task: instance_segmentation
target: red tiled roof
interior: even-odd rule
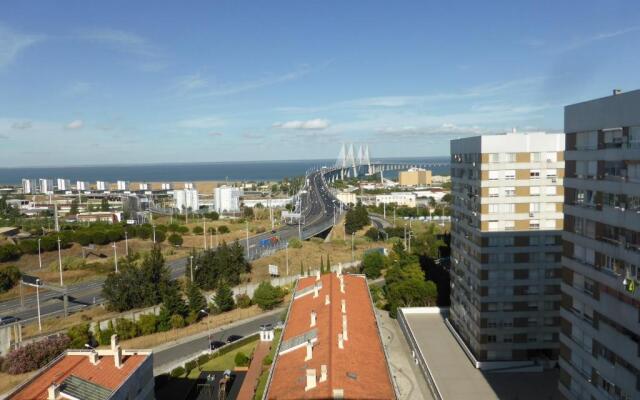
[[[48,389],[53,382],[60,384],[68,377],[72,375],[111,390],[117,389],[142,363],[149,355],[133,355],[123,356],[123,366],[119,369],[115,367],[113,356],[102,356],[96,365],[91,364],[88,355],[66,355],[49,368],[36,376],[16,393],[7,398],[13,400],[46,400],[48,396]]]
[[[316,331],[318,340],[313,344],[312,359],[305,362],[307,350],[304,346],[277,356],[272,377],[268,390],[268,399],[278,400],[289,399],[332,399],[334,389],[343,389],[345,399],[396,399],[388,371],[386,359],[380,338],[365,276],[355,275],[344,275],[345,294],[340,292],[340,281],[336,273],[321,276],[322,287],[315,299],[313,292],[293,300],[282,338],[285,341],[313,330],[310,325],[312,310],[317,313]],[[338,334],[342,332],[342,317],[341,302],[343,298],[346,302],[347,327],[348,339],[341,350],[338,346]],[[316,387],[305,392],[307,369],[316,369]],[[311,287],[316,283],[316,277],[299,278],[296,290]],[[327,380],[320,383],[321,365],[327,365]],[[330,305],[325,304],[326,294],[330,294]]]

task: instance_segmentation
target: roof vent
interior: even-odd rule
[[[623,91],[620,89],[613,89],[613,95],[615,96],[621,93]]]

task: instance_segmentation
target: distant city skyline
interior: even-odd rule
[[[562,132],[564,105],[609,95],[614,87],[627,91],[640,88],[638,44],[640,37],[640,5],[623,1],[569,3],[548,1],[439,4],[413,0],[398,4],[381,1],[321,2],[283,1],[251,4],[228,1],[182,4],[114,1],[99,2],[40,2],[0,3],[0,167],[98,165],[267,160],[335,159],[341,142],[368,143],[375,157],[423,157],[448,155],[450,139],[512,130]]]

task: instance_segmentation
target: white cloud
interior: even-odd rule
[[[66,125],[67,130],[68,129],[80,129],[84,126],[84,122],[81,120],[74,120],[70,122]]]
[[[628,34],[633,32],[640,31],[640,26],[632,26],[626,28],[613,31],[606,32],[602,32],[588,36],[583,37],[575,39],[562,47],[558,48],[558,52],[564,52],[573,50],[590,45],[591,44],[597,42],[614,38],[620,36]]]
[[[181,93],[191,92],[196,90],[201,89],[207,86],[207,80],[202,77],[200,73],[180,77],[173,86],[172,89],[177,91]]]
[[[26,130],[32,128],[33,125],[31,121],[26,120],[24,121],[17,121],[12,123],[11,125],[11,129],[18,130]]]
[[[29,47],[39,42],[45,38],[41,35],[33,35],[23,34],[12,30],[0,23],[0,68],[9,64],[14,61],[17,56],[23,51]]]
[[[273,127],[285,129],[306,130],[322,130],[326,129],[330,126],[330,122],[325,119],[312,119],[304,121],[298,120],[289,121],[281,123],[277,123],[273,124]]]
[[[213,116],[208,117],[201,117],[182,120],[177,123],[178,127],[184,128],[197,129],[209,129],[219,127],[224,125],[225,121],[219,117]]]

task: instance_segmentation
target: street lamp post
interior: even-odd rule
[[[125,253],[127,257],[129,256],[128,245],[128,234],[126,230],[125,233]]]
[[[153,235],[153,242],[155,245],[156,241],[156,238],[155,225],[152,225]]]
[[[114,241],[112,246],[114,250],[114,256],[115,272],[118,273],[118,264],[117,251],[117,247],[115,242]]]
[[[41,249],[41,238],[38,238],[38,251],[39,267],[41,270],[42,266]]]
[[[208,346],[210,352],[211,350],[211,337],[210,322],[208,318],[207,319],[208,340]],[[209,316],[210,316],[209,312],[208,312],[203,309],[202,309],[199,311]]]
[[[39,297],[39,293],[40,279],[37,279],[36,282],[36,287],[37,307],[37,313],[39,330],[41,333],[42,329],[41,320],[41,315]]]
[[[288,277],[289,273],[289,265],[288,254],[288,250],[289,242],[287,241],[285,246],[285,250],[286,266],[286,274]]]
[[[58,248],[58,252],[60,280],[60,285],[63,286],[64,286],[63,279],[63,275],[62,271],[63,271],[62,267],[61,252],[61,241],[59,237],[59,235],[57,239]]]
[[[351,236],[352,236],[352,244],[351,248],[352,262],[355,261],[354,256],[354,246],[355,232],[353,232]]]
[[[207,248],[207,238],[206,225],[206,221],[204,217],[203,218],[203,247],[205,251]]]
[[[194,280],[193,273],[193,260],[194,256],[192,254],[190,257],[190,276],[192,284]]]
[[[249,259],[249,224],[247,220],[246,222],[246,243],[247,259]]]

